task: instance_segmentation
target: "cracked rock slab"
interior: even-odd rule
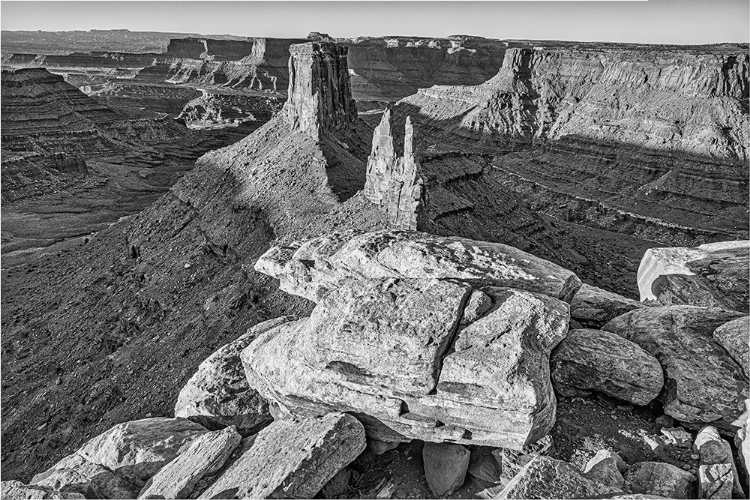
[[[584,327],[598,329],[612,319],[634,309],[646,307],[643,303],[630,299],[618,294],[584,283],[572,299],[571,303],[571,317],[579,322]]]

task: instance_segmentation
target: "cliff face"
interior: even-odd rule
[[[323,132],[337,130],[345,130],[353,124],[357,117],[356,106],[352,98],[347,61],[347,48],[335,44],[322,42],[304,43],[290,46],[288,100],[284,111],[287,121],[293,130],[299,130],[318,140]]]

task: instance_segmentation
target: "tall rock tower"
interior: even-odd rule
[[[407,117],[405,128],[404,151],[403,158],[395,155],[390,123],[391,111],[387,109],[373,135],[372,148],[368,161],[364,194],[367,199],[379,206],[380,210],[385,213],[392,228],[403,230],[412,230],[423,229],[425,220],[426,198],[426,191],[419,167],[413,152],[413,129],[410,118]]]
[[[290,46],[288,99],[284,111],[287,120],[293,130],[299,130],[319,141],[323,132],[348,129],[357,118],[356,103],[352,98],[347,59],[348,48],[331,42],[315,41]]]

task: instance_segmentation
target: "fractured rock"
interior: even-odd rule
[[[642,300],[656,300],[663,305],[691,305],[707,307],[715,307],[748,312],[748,298],[750,266],[750,240],[720,242],[701,245],[696,248],[679,247],[655,248],[646,250],[638,271],[638,284]]]
[[[418,232],[377,231],[363,234],[349,233],[336,233],[282,247],[271,247],[255,264],[256,270],[280,280],[280,289],[316,302],[345,278],[383,278],[456,279],[493,285],[511,287],[552,296],[568,302],[582,285],[574,273],[555,264],[507,245],[478,241],[457,237],[444,237]]]
[[[88,498],[134,498],[138,496],[139,488],[124,478],[101,465],[93,463],[76,452],[64,458],[47,471],[36,475],[31,480],[30,485],[46,487],[65,492],[78,492]]]
[[[750,316],[745,316],[728,322],[720,326],[714,331],[712,336],[715,341],[725,348],[731,357],[737,362],[744,372],[746,376],[750,373]]]
[[[618,294],[584,283],[571,301],[571,318],[577,320],[583,327],[597,329],[612,319],[634,309],[645,307],[643,303],[630,299]]]
[[[261,335],[243,351],[241,356],[250,385],[291,414],[314,416],[333,411],[353,412],[362,420],[370,438],[391,442],[415,439],[438,442],[443,441],[519,449],[547,434],[554,423],[556,402],[549,378],[549,352],[567,334],[568,304],[547,296],[506,288],[484,286],[483,291],[493,298],[493,309],[455,335],[471,285],[457,280],[383,278],[341,281],[338,288],[320,299],[310,318],[284,324]],[[453,353],[447,350],[455,337]]]
[[[722,464],[699,465],[698,476],[699,481],[698,492],[698,497],[708,499],[732,499],[732,494],[733,486],[735,482],[735,474],[730,463],[720,463]]]
[[[391,110],[386,108],[380,123],[373,133],[372,150],[368,160],[364,193],[366,198],[377,205],[384,212],[391,227],[400,230],[412,230],[423,229],[425,221],[426,191],[413,151],[413,129],[410,118],[407,117],[405,128],[404,151],[403,157],[399,157],[395,154],[390,125]]]
[[[195,439],[189,447],[159,471],[145,486],[138,497],[145,498],[189,498],[198,482],[205,476],[218,471],[224,464],[232,452],[240,442],[241,437],[233,426],[222,430],[207,433]]]
[[[424,445],[422,454],[426,479],[431,492],[438,498],[444,497],[452,493],[463,485],[470,461],[470,452],[465,446],[443,443],[431,443],[427,442]]]
[[[557,391],[564,396],[569,397],[587,395],[593,390],[639,405],[645,405],[658,396],[663,384],[662,368],[657,359],[636,344],[616,334],[599,330],[580,329],[570,331],[553,352],[551,358],[552,379]]]
[[[625,475],[625,485],[631,492],[656,495],[669,498],[695,498],[697,487],[697,479],[694,475],[668,463],[656,462],[640,462],[630,466]]]
[[[72,492],[64,492],[56,491],[51,488],[47,487],[32,485],[28,485],[16,480],[9,480],[0,482],[0,497],[10,500],[33,499],[81,499],[86,497],[80,493]]]
[[[239,355],[242,350],[260,334],[280,324],[297,319],[293,317],[280,317],[263,322],[251,328],[241,337],[219,349],[200,364],[197,371],[180,391],[175,408],[175,417],[209,416],[227,425],[235,425],[241,433],[251,432],[259,426],[272,420],[267,403],[259,394],[248,385]]]
[[[656,358],[664,370],[664,390],[660,396],[664,405],[664,412],[682,422],[697,424],[709,423],[725,430],[733,429],[735,420],[742,414],[748,391],[748,382],[739,366],[710,336],[717,327],[742,315],[736,312],[719,309],[690,306],[668,306],[637,309],[616,318],[604,326],[603,330],[612,332],[637,344]]]
[[[205,491],[201,494],[199,498],[313,498],[325,484],[362,452],[366,445],[364,428],[353,416],[339,413],[332,413],[320,418],[304,419],[298,422],[287,420],[276,421],[258,433],[251,446]]]
[[[626,471],[627,466],[617,453],[609,450],[600,450],[596,455],[589,460],[584,469],[584,475],[588,478],[610,486],[615,488],[622,489],[624,483],[624,479],[622,473]]]
[[[622,490],[585,477],[573,466],[563,461],[544,456],[540,456],[535,458],[522,468],[519,472],[506,486],[496,498],[594,498],[608,496],[622,492]]]
[[[738,498],[742,498],[744,494],[738,473],[734,461],[731,445],[726,440],[722,439],[717,429],[711,426],[707,426],[700,430],[696,437],[694,447],[700,455],[700,466],[708,466],[719,464],[728,465],[731,470],[732,487],[733,491]],[[706,470],[705,480],[715,479],[723,481],[731,476],[719,469]],[[716,484],[713,486],[706,486],[706,489],[717,492],[722,489],[720,485]]]

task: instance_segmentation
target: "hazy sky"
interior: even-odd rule
[[[468,34],[501,39],[533,39],[690,44],[725,42],[747,42],[750,37],[750,2],[746,0],[652,0],[648,1],[600,1],[423,2],[294,2],[290,1],[270,2],[173,1],[169,2],[134,1],[128,2],[66,2],[1,1],[0,10],[2,30],[47,30],[52,31],[126,28],[135,31],[161,31],[277,37],[303,37],[310,31],[326,32],[335,37],[395,35],[442,36],[453,34]]]

